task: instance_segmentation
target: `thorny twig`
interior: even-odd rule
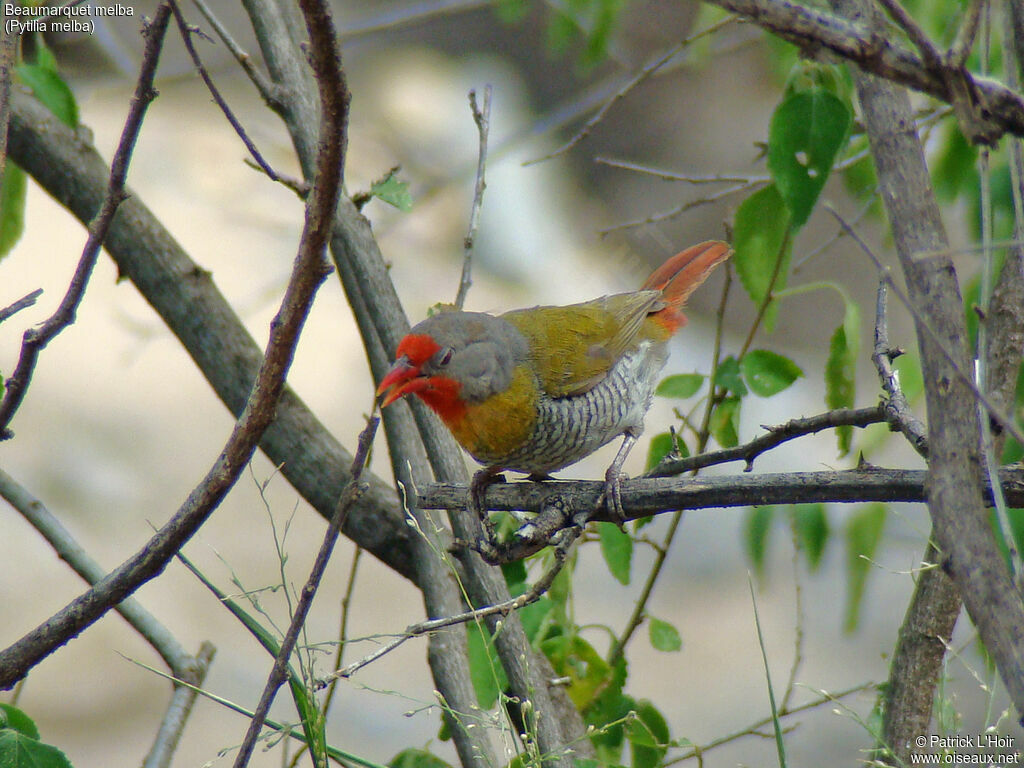
[[[949,362],[954,370],[992,419],[996,421],[1010,435],[1024,446],[1024,435],[1012,420],[999,409],[995,407],[987,396],[979,390],[972,376],[963,370],[957,365],[954,357],[928,323],[922,321],[918,311],[906,295],[893,280],[888,270],[855,231],[832,206],[826,203],[824,208],[837,219],[849,235],[870,258],[898,298],[919,323],[932,338],[943,357]],[[926,258],[929,254],[921,254],[918,258]]]
[[[880,280],[877,294],[873,352],[871,356],[876,368],[882,387],[886,394],[881,406],[885,413],[886,420],[901,432],[921,456],[926,459],[928,454],[928,446],[926,429],[921,421],[914,416],[899,383],[896,372],[892,369],[892,361],[902,354],[903,350],[892,346],[889,340],[887,316],[887,302],[888,282],[884,277]]]

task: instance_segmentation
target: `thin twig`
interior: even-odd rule
[[[472,203],[467,234],[464,240],[464,255],[460,283],[454,305],[457,309],[462,309],[471,283],[472,256],[478,225],[483,195],[486,187],[485,177],[492,94],[492,85],[485,85],[482,107],[477,104],[476,90],[469,91],[469,100],[474,121],[478,129],[479,139],[478,159]]]
[[[42,288],[35,290],[8,306],[0,310],[0,324],[18,312],[24,309],[34,305],[43,292]]]
[[[275,175],[272,179],[294,192],[301,200],[305,200],[308,195],[311,185],[303,179],[289,175],[280,173],[275,171]],[[265,169],[250,158],[243,158],[243,163],[251,168],[265,174]]]
[[[745,461],[744,472],[752,471],[754,460],[768,450],[788,441],[828,429],[846,426],[863,427],[886,421],[886,416],[880,406],[856,409],[837,409],[812,416],[795,418],[781,425],[773,426],[762,425],[767,432],[742,445],[731,448],[696,454],[686,458],[663,461],[642,476],[651,478],[672,476],[719,464],[735,461]]]
[[[255,65],[252,58],[233,38],[228,30],[212,12],[203,0],[191,0],[245,72],[264,100],[271,108],[280,103],[275,87],[262,71]]]
[[[947,52],[945,58],[947,65],[958,69],[964,67],[973,47],[980,24],[983,9],[987,4],[986,0],[969,0],[966,10],[955,40]]]
[[[773,718],[768,716],[738,731],[715,739],[701,746],[696,746],[688,752],[664,762],[665,766],[675,765],[688,760],[696,758],[700,759],[705,753],[715,748],[747,736],[763,736],[761,729],[772,724]],[[805,704],[789,709],[781,708],[778,713],[779,718],[787,717],[831,703],[851,695],[876,687],[877,683],[869,682],[842,691],[834,694],[826,693],[818,698]]]
[[[655,177],[664,181],[678,181],[695,185],[725,183],[736,184],[749,184],[753,182],[768,183],[772,180],[769,175],[759,176],[746,176],[722,174],[702,175],[679,173],[635,162],[599,156],[595,158],[595,162],[609,167],[632,171],[638,173]]]
[[[234,114],[207,71],[192,42],[192,34],[199,33],[199,29],[188,25],[177,4],[177,0],[168,0],[173,12],[185,47],[190,56],[197,71],[216,103],[249,152],[252,158],[268,177],[275,182],[281,180],[276,172],[264,158],[248,135],[241,123]]]
[[[937,71],[943,67],[943,58],[938,49],[927,35],[897,0],[877,0],[895,22],[903,29],[922,56],[926,65]]]
[[[599,234],[606,235],[617,231],[635,228],[671,219],[700,206],[717,202],[732,195],[746,191],[754,191],[768,184],[768,180],[762,177],[756,180],[747,181],[727,188],[710,195],[691,200],[682,205],[665,212],[653,214],[642,219],[635,219],[597,230]]]
[[[306,583],[302,590],[288,629],[282,641],[260,700],[234,762],[235,768],[244,768],[248,763],[277,691],[288,677],[288,663],[319,586],[348,511],[366,487],[361,482],[379,422],[379,416],[373,414],[360,436],[350,472],[351,478],[340,497],[335,511]],[[312,749],[312,745],[308,745],[314,763],[326,756],[317,756]]]
[[[614,105],[663,67],[694,42],[714,33],[739,19],[738,15],[730,15],[672,46],[665,52],[649,61],[639,72],[616,91],[570,140],[554,151],[526,163],[528,165],[555,158],[568,152],[588,137],[595,127],[603,120]]]
[[[90,224],[86,244],[66,293],[56,312],[40,326],[28,329],[24,334],[20,357],[14,372],[6,382],[3,399],[0,403],[0,442],[13,436],[8,426],[25,397],[40,353],[53,338],[75,321],[77,309],[82,300],[101,248],[117,209],[126,196],[124,189],[129,165],[147,108],[157,94],[153,84],[171,11],[166,3],[161,3],[152,19],[143,28],[145,43],[142,65],[125,124],[112,163],[107,189],[102,206]]]
[[[545,594],[564,565],[569,548],[582,531],[580,527],[566,529],[567,535],[560,540],[554,551],[556,561],[530,589],[518,596],[498,604],[467,611],[451,616],[421,622],[408,626],[403,633],[364,658],[337,671],[324,680],[318,682],[316,686],[318,690],[339,678],[346,678],[395,649],[411,638],[428,634],[454,625],[480,621],[495,615],[506,616],[536,601]]]

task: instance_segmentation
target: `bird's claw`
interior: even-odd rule
[[[603,505],[607,510],[612,522],[622,528],[627,520],[626,514],[622,502],[621,485],[626,476],[619,472],[610,470],[606,474],[604,490],[598,502],[598,507]]]
[[[478,518],[482,527],[482,534],[475,549],[488,560],[484,551],[485,547],[489,552],[495,551],[496,534],[490,519],[486,505],[486,491],[488,486],[494,483],[502,483],[506,481],[505,476],[490,468],[485,468],[475,472],[470,485],[470,509]]]

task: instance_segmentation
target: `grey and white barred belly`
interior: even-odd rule
[[[547,474],[575,463],[630,429],[637,435],[643,430],[644,417],[650,406],[657,379],[668,355],[663,346],[645,343],[639,350],[622,358],[609,372],[605,379],[583,394],[559,398],[542,396],[538,405],[538,418],[530,436],[522,448],[501,461],[503,469],[540,474]]]

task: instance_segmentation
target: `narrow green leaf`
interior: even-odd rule
[[[744,379],[754,394],[764,397],[769,397],[786,389],[798,378],[804,375],[802,369],[787,357],[768,350],[752,350],[745,355],[739,363]]]
[[[400,180],[392,173],[383,179],[374,183],[371,187],[370,194],[404,212],[412,211],[413,200],[408,188],[408,183]]]
[[[35,64],[23,64],[15,67],[15,73],[18,79],[30,88],[35,96],[59,119],[70,127],[75,128],[78,124],[78,109],[73,93],[57,72],[45,65]]]
[[[789,239],[787,235],[790,219],[790,214],[776,185],[771,184],[747,198],[739,207],[735,215],[733,242],[735,251],[732,262],[746,291],[755,305],[760,306],[767,297],[772,285],[773,276],[778,273],[773,290],[782,290],[787,282],[790,254]],[[773,301],[765,313],[763,321],[767,330],[773,330],[778,311],[778,303]]]
[[[855,359],[851,353],[844,326],[840,325],[833,334],[830,342],[829,353],[824,369],[826,390],[825,395],[826,406],[830,409],[852,407],[854,400],[855,376]],[[852,441],[852,427],[841,427],[836,430],[840,455],[845,456],[849,451]]]
[[[470,621],[467,625],[467,649],[470,676],[479,706],[485,711],[493,707],[503,686],[507,684],[503,670],[494,655],[493,642],[486,630],[480,623]]]
[[[824,504],[820,503],[792,505],[791,509],[792,521],[798,544],[806,555],[809,567],[813,571],[819,567],[822,558],[829,533],[828,521]]]
[[[25,172],[8,158],[5,164],[3,175],[0,179],[0,259],[7,255],[17,243],[24,231],[24,221],[27,187],[27,178]]]
[[[800,228],[807,220],[830,174],[835,157],[847,139],[852,122],[852,112],[841,99],[824,89],[816,89],[795,94],[784,100],[776,110],[771,121],[768,151],[768,166],[774,181],[791,215],[793,228]]]
[[[613,523],[597,523],[602,554],[611,573],[622,585],[628,585],[630,581],[631,564],[633,549],[633,543],[632,538]]]
[[[632,768],[658,768],[667,750],[670,740],[670,732],[665,718],[651,702],[645,700],[637,702],[636,716],[627,722],[626,735],[630,742],[632,757]]]
[[[681,650],[682,646],[681,636],[675,626],[665,621],[648,616],[648,632],[651,645],[654,649],[665,652],[676,652]]]
[[[753,583],[749,578],[748,581],[751,596],[756,629],[766,678],[766,682],[778,759],[780,768],[786,768],[787,763],[782,730],[775,698],[774,689],[772,684],[765,643],[759,617]]]
[[[709,425],[711,434],[721,447],[726,448],[736,447],[739,443],[739,419],[741,400],[737,397],[729,397],[722,401],[712,414]]]
[[[694,396],[701,388],[706,378],[703,374],[693,373],[689,374],[678,374],[669,376],[660,381],[655,391],[656,395],[665,397],[685,399]]]
[[[859,622],[859,614],[871,565],[869,561],[873,560],[884,528],[887,510],[886,504],[881,503],[872,503],[857,510],[849,519],[846,525],[848,597],[843,631],[850,632],[855,630]]]
[[[774,514],[774,506],[757,506],[749,509],[746,514],[743,527],[743,543],[759,581],[763,581],[766,567],[766,559],[772,522]]]

